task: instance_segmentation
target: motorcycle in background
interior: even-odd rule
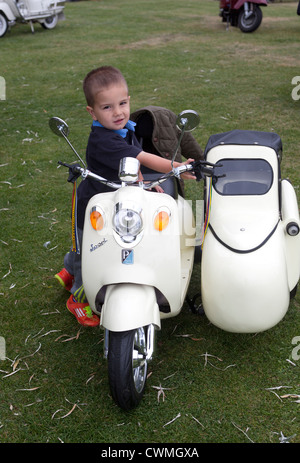
[[[58,20],[63,20],[65,19],[63,11],[65,1],[49,0],[0,0],[0,38],[4,36],[11,26],[15,25],[17,23],[30,24],[32,33],[34,33],[34,28],[33,24],[37,22],[41,24],[44,29],[53,29],[57,24]]]
[[[220,0],[220,16],[222,17],[222,21],[227,23],[227,30],[230,24],[235,27],[239,27],[241,31],[246,33],[255,31],[260,25],[262,21],[262,12],[260,6],[267,6],[267,0],[253,0],[249,1],[241,0]]]

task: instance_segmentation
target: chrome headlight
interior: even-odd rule
[[[143,228],[142,211],[136,204],[130,203],[118,203],[115,207],[115,213],[113,219],[113,225],[115,232],[119,235],[123,242],[128,243],[133,243],[140,234]]]

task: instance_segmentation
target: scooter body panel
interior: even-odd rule
[[[192,211],[189,203],[180,197],[175,201],[171,196],[161,193],[149,192],[135,186],[128,186],[111,193],[102,193],[91,198],[86,209],[82,248],[82,272],[85,291],[91,307],[96,312],[100,313],[102,302],[106,308],[107,287],[111,285],[137,285],[154,288],[163,300],[162,304],[167,308],[160,312],[161,319],[177,315],[182,307],[192,271],[195,240],[195,230]],[[143,220],[143,229],[141,235],[134,243],[124,243],[113,229],[115,206],[126,204],[141,209],[141,216]],[[169,223],[165,230],[157,231],[153,226],[155,214],[164,206],[170,213]],[[89,217],[92,207],[100,207],[103,213],[104,221],[104,226],[102,230],[97,232],[92,228]],[[101,290],[103,294],[101,301]],[[155,303],[153,307],[155,313]]]

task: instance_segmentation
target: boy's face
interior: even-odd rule
[[[128,121],[130,116],[130,96],[128,96],[128,90],[126,85],[122,83],[118,84],[114,84],[109,87],[102,90],[97,93],[95,98],[93,107],[87,106],[88,111],[94,120],[96,120],[107,129],[116,130],[124,128]]]

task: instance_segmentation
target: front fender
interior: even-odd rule
[[[254,3],[263,6],[267,6],[267,4],[268,4],[266,0],[251,0],[247,2],[250,3]],[[242,7],[247,0],[240,0],[235,4],[233,9],[238,10]]]
[[[154,288],[150,286],[124,283],[123,284],[109,285],[106,290],[105,299],[102,307],[100,324],[105,328],[111,331],[125,331],[152,324],[160,330],[160,316]]]
[[[12,11],[9,5],[3,2],[0,2],[0,13],[4,13],[8,21],[14,21],[16,20],[16,16]]]

